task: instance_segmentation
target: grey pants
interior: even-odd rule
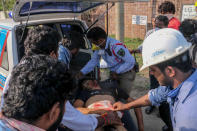
[[[131,71],[121,74],[118,75],[119,85],[120,83],[120,88],[121,88],[126,92],[127,92],[129,95],[131,91],[133,86],[134,86],[134,82],[136,74],[135,71],[131,70],[133,71]]]

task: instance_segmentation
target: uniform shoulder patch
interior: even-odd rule
[[[124,55],[125,57],[125,52],[122,48],[120,49],[119,49],[117,53],[118,55],[123,57]]]

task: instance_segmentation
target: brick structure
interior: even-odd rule
[[[152,29],[152,18],[154,18],[159,13],[157,11],[160,4],[166,0],[150,0],[146,2],[141,2],[125,3],[124,5],[124,9],[125,29],[125,37],[134,38],[139,38],[143,39],[146,33],[146,31]],[[94,9],[83,15],[82,19],[83,19],[89,23],[88,25],[90,25],[99,15],[99,14],[103,13],[106,9],[105,5],[95,9]],[[182,5],[187,4],[194,4],[195,2],[195,0],[168,0],[175,4],[176,11],[175,15],[180,21],[181,17]],[[115,7],[113,7],[109,12],[109,33],[110,35],[115,34],[116,31],[115,26],[115,15],[116,17],[115,11]],[[147,25],[140,25],[132,24],[132,15],[138,15],[147,16]],[[102,18],[96,25],[104,28],[106,27],[105,18]],[[89,14],[89,18],[83,16],[88,16]]]

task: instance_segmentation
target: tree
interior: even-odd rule
[[[0,9],[0,11],[10,11],[12,10],[15,3],[15,0],[1,0]],[[4,9],[5,9],[6,10],[4,10]]]

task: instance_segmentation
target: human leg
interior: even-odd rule
[[[123,111],[123,116],[121,120],[124,124],[124,127],[129,131],[137,131],[137,128],[135,124],[129,111],[128,110],[124,110],[126,111]]]
[[[163,102],[159,107],[159,111],[161,119],[163,120],[167,127],[168,128],[162,129],[165,131],[173,131],[173,129],[170,115],[170,111],[169,104],[167,102]]]
[[[136,73],[132,70],[133,71],[128,72],[118,75],[119,85],[120,83],[120,88],[121,88],[126,92],[127,92],[129,96],[130,94],[130,93],[134,84],[134,80],[135,80]]]

